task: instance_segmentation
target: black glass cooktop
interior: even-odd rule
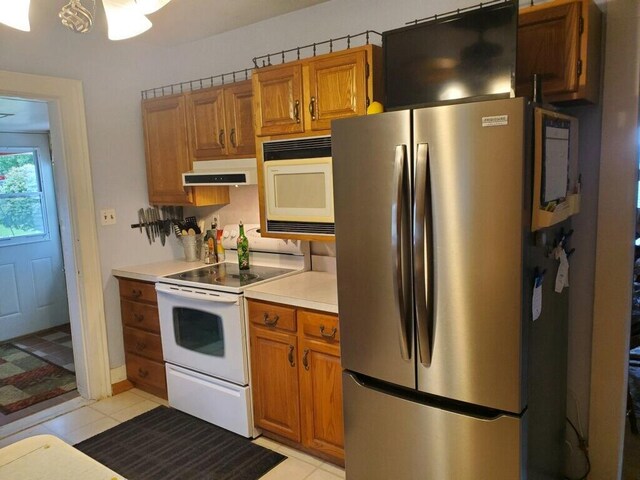
[[[239,270],[238,265],[233,263],[221,263],[200,268],[177,274],[166,276],[165,279],[177,280],[181,282],[187,282],[191,284],[201,284],[211,286],[216,285],[235,288],[244,287],[262,281],[286,274],[295,271],[291,269],[263,266],[252,266],[247,270]]]

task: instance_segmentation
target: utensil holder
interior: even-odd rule
[[[190,262],[196,261],[200,259],[200,252],[202,244],[202,240],[201,235],[184,235],[180,237],[182,241],[183,246],[185,255],[185,261]]]

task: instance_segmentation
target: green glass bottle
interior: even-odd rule
[[[244,232],[244,227],[242,221],[240,221],[239,226],[239,234],[237,240],[237,246],[238,264],[240,270],[247,270],[250,268],[249,261],[249,245],[248,240]]]

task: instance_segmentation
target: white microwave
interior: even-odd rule
[[[263,154],[264,204],[267,232],[282,234],[288,233],[322,235],[335,235],[334,220],[333,187],[331,148],[331,137],[326,136],[263,142]]]

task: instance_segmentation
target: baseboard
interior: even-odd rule
[[[112,384],[112,395],[117,395],[121,393],[131,389],[135,387],[134,386],[129,380],[125,380],[120,382]]]

